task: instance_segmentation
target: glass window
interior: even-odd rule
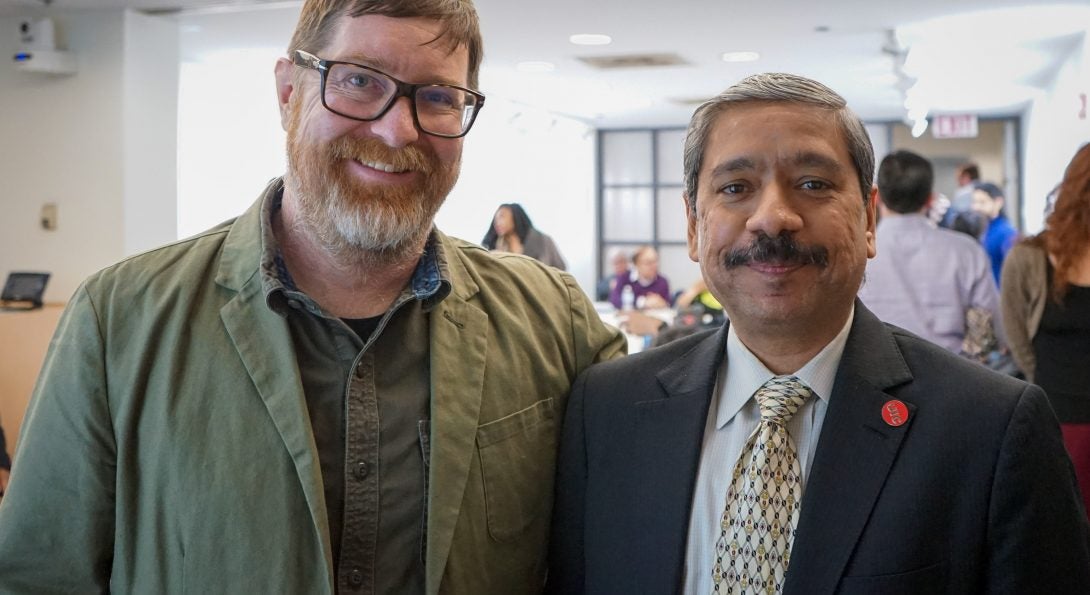
[[[602,178],[604,185],[652,184],[652,166],[651,131],[609,131],[602,133],[602,158],[603,167]]]
[[[686,130],[659,130],[657,134],[656,158],[657,166],[657,183],[662,184],[674,184],[683,185],[683,144]]]
[[[623,242],[650,243],[653,237],[653,194],[651,188],[605,188],[602,193],[603,199],[602,209],[604,240],[608,242]]]

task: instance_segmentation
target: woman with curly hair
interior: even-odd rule
[[[1081,490],[1090,509],[1090,148],[1089,144],[1079,149],[1067,168],[1052,212],[1047,218],[1045,231],[1016,245],[1007,256],[1001,277],[1001,308],[1004,326],[1013,357],[1028,379],[1044,388],[1060,422],[1066,446],[1075,466]]]
[[[492,223],[482,241],[482,245],[489,250],[508,252],[526,255],[561,270],[565,270],[566,264],[555,244],[551,238],[534,227],[524,209],[517,202],[501,204],[494,215]]]

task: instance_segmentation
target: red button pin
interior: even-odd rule
[[[884,421],[889,425],[893,427],[899,427],[908,421],[909,417],[909,412],[907,407],[903,402],[894,399],[886,402],[882,408],[882,416]]]

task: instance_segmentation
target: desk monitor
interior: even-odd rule
[[[4,302],[4,306],[19,304],[24,304],[31,308],[37,308],[43,305],[42,299],[46,285],[50,277],[50,273],[34,272],[11,272],[8,277],[0,295],[0,302]]]

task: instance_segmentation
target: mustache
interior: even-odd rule
[[[725,258],[725,266],[730,267],[743,266],[753,262],[766,263],[807,265],[811,264],[825,268],[828,264],[828,251],[824,246],[818,245],[808,246],[798,243],[792,234],[784,232],[775,237],[759,232],[756,238],[749,247],[733,249]]]
[[[341,137],[331,143],[328,150],[331,157],[335,159],[351,159],[363,162],[378,162],[388,164],[399,170],[406,170],[418,172],[424,174],[430,174],[434,168],[434,161],[420,149],[414,146],[407,146],[400,149],[392,149],[380,141],[372,138],[356,139]]]

